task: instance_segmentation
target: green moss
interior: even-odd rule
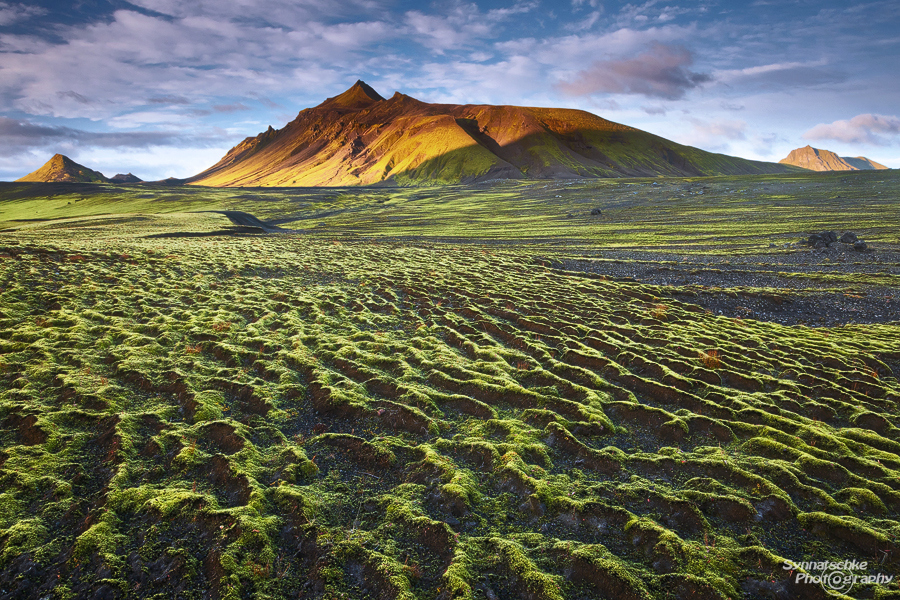
[[[797,299],[806,290],[659,286],[602,278],[610,265],[644,274],[660,268],[726,269],[725,259],[776,277],[755,258],[770,236],[792,236],[853,218],[871,239],[892,239],[897,206],[868,191],[865,217],[829,198],[900,181],[889,173],[725,179],[513,182],[467,188],[324,190],[106,189],[69,206],[55,197],[6,198],[0,189],[0,217],[95,216],[78,222],[5,221],[18,230],[0,234],[0,529],[4,561],[25,552],[69,586],[54,593],[84,596],[102,584],[94,574],[107,561],[114,567],[105,583],[135,594],[131,560],[141,572],[168,564],[186,596],[206,593],[214,581],[224,598],[279,598],[311,593],[306,582],[323,596],[483,597],[489,585],[499,597],[604,595],[576,577],[576,565],[646,594],[663,595],[677,585],[739,598],[747,578],[765,580],[781,573],[777,555],[795,558],[884,550],[897,538],[900,449],[893,437],[897,325],[806,327],[711,316],[694,304],[716,294],[742,304]],[[221,215],[167,213],[172,209],[242,208],[269,219],[297,218],[303,234],[207,236],[228,224]],[[891,281],[847,261],[840,274],[810,273],[791,278],[791,285],[853,285],[815,294],[872,294]],[[717,349],[720,367],[698,367],[699,353]],[[780,269],[818,256],[781,248],[792,257]],[[142,210],[141,216],[95,214],[124,207]],[[204,234],[196,237],[147,237],[172,231]],[[79,557],[59,571],[77,539]],[[790,198],[790,218],[771,207]],[[586,217],[600,198],[604,217]],[[774,202],[764,187],[788,191]]]
[[[116,574],[124,567],[124,557],[118,554],[117,549],[126,538],[119,530],[116,517],[110,513],[106,513],[99,522],[95,523],[75,540],[73,548],[73,561],[86,561],[95,555]]]
[[[8,561],[26,552],[33,552],[48,540],[49,532],[40,518],[31,518],[17,521],[9,527],[0,531],[0,542],[2,542],[2,553],[0,553],[0,564],[8,564]]]
[[[214,421],[223,418],[222,408],[226,403],[224,395],[221,391],[213,390],[206,390],[195,394],[193,399],[198,405],[194,413],[194,422]]]
[[[498,557],[499,562],[510,577],[517,581],[516,587],[519,588],[521,594],[537,598],[551,600],[562,600],[561,585],[562,579],[544,572],[537,568],[533,561],[531,561],[519,545],[511,541],[499,538],[493,538],[489,541],[493,546]]]

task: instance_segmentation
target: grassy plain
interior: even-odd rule
[[[651,262],[697,265],[775,264],[784,289],[714,286],[707,294],[803,295],[808,287],[855,297],[869,294],[889,302],[900,264],[869,262],[900,249],[900,174],[891,172],[491,184],[445,188],[253,189],[55,184],[0,184],[0,329],[0,585],[6,598],[101,598],[825,598],[820,586],[796,583],[782,561],[866,560],[866,575],[900,575],[900,383],[900,322],[813,327],[713,314],[695,302],[698,286],[649,283],[621,277],[621,270]],[[875,252],[816,255],[789,243],[821,229],[855,230]],[[265,234],[211,211],[244,211],[284,230]],[[900,594],[895,584],[854,586],[848,597],[889,598]],[[575,259],[592,269],[565,269]]]

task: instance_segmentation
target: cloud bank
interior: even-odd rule
[[[682,98],[689,91],[711,80],[710,75],[694,72],[688,69],[694,62],[691,52],[683,46],[670,44],[654,43],[649,49],[633,58],[627,58],[612,60],[596,61],[586,70],[582,71],[572,80],[559,83],[559,89],[563,92],[572,95],[592,95],[600,93],[621,94],[637,94],[649,97],[674,100]]]
[[[865,144],[879,146],[888,146],[897,141],[900,134],[900,119],[896,116],[889,116],[874,114],[860,114],[848,120],[840,120],[827,124],[819,124],[802,135],[804,139],[817,141],[824,140],[832,140],[847,143]]]
[[[180,146],[201,147],[223,143],[225,136],[185,134],[180,132],[170,131],[102,132],[93,132],[62,126],[48,126],[22,120],[4,117],[0,117],[0,138],[3,142],[0,146],[0,156],[11,156],[27,152],[42,150],[55,153],[57,149],[62,150],[72,148],[119,148],[132,150],[145,149],[161,146]]]

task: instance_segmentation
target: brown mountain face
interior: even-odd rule
[[[889,168],[864,157],[841,157],[828,150],[818,149],[808,146],[791,151],[787,157],[778,163],[796,166],[815,171],[875,170]]]
[[[790,167],[705,152],[579,110],[507,106],[426,104],[399,92],[387,100],[360,80],[347,91],[313,108],[303,110],[281,130],[272,129],[245,139],[215,165],[187,181],[194,184],[214,186],[334,186],[379,184],[420,185],[466,183],[495,179],[545,179],[590,177],[681,176],[788,172]]]
[[[105,183],[109,180],[100,173],[83,166],[60,154],[56,154],[39,169],[17,180],[19,182],[54,182]]]

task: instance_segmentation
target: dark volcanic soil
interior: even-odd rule
[[[595,257],[548,260],[548,266],[568,271],[578,271],[661,286],[660,294],[702,306],[715,314],[775,322],[788,325],[832,326],[859,323],[883,323],[900,321],[900,294],[896,283],[900,280],[900,247],[884,245],[866,252],[856,252],[841,243],[825,249],[811,249],[803,245],[794,245],[764,253],[725,257],[713,254],[684,254],[622,250],[604,251]]]

